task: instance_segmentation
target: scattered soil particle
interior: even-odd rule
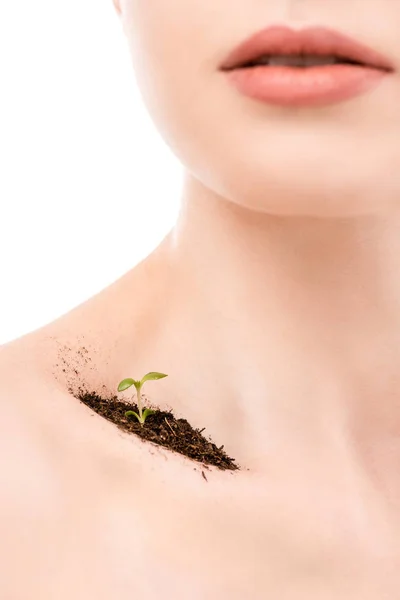
[[[68,392],[102,417],[116,425],[119,429],[138,436],[142,439],[164,447],[198,462],[205,469],[214,466],[222,470],[236,471],[242,468],[235,463],[234,458],[229,457],[223,449],[224,445],[217,447],[213,442],[202,435],[205,428],[195,429],[183,418],[176,419],[171,410],[162,411],[147,401],[146,396],[142,394],[144,407],[149,408],[156,411],[147,417],[144,426],[140,424],[136,417],[125,417],[126,411],[133,410],[138,413],[138,408],[136,404],[122,400],[110,392],[97,376],[100,368],[93,363],[88,349],[82,339],[82,345],[76,349],[64,343],[58,342],[58,358],[56,366],[66,375]],[[89,391],[88,385],[84,382],[88,374],[91,380],[99,379],[97,391]],[[97,372],[94,378],[89,372]],[[208,481],[204,472],[202,471],[203,478]],[[95,347],[91,352],[96,353]]]

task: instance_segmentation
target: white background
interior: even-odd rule
[[[172,227],[178,214],[182,175],[181,165],[164,142],[150,119],[137,87],[127,41],[111,0],[71,0],[60,2],[52,0],[7,0],[0,4],[0,345],[36,329],[70,310],[111,283],[133,267],[152,251]]]

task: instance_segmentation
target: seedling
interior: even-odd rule
[[[125,414],[126,417],[132,416],[136,416],[142,426],[145,422],[147,416],[155,412],[154,410],[148,409],[142,410],[141,393],[141,389],[145,381],[150,380],[155,380],[163,378],[168,375],[162,373],[156,372],[149,372],[140,380],[135,380],[131,378],[127,378],[121,381],[118,386],[118,391],[120,392],[125,390],[134,385],[137,391],[137,401],[139,412],[139,414],[132,410],[127,411]]]

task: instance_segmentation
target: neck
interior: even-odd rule
[[[249,211],[217,196],[187,174],[183,190],[180,213],[176,225],[166,240],[169,268],[167,280],[172,299],[176,347],[169,348],[188,398],[193,398],[197,411],[231,414],[231,426],[239,428],[244,422],[251,430],[252,439],[265,439],[271,423],[285,423],[286,430],[297,435],[326,435],[328,431],[350,432],[361,444],[373,438],[400,436],[400,218],[397,214],[339,218],[281,217]]]

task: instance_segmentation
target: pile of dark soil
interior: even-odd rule
[[[115,396],[106,399],[93,392],[89,393],[81,389],[78,395],[74,394],[78,399],[97,413],[113,423],[124,431],[135,434],[145,440],[158,444],[201,463],[217,467],[222,470],[239,470],[239,466],[235,464],[235,460],[227,455],[223,450],[224,445],[218,448],[211,440],[207,440],[202,434],[203,429],[193,429],[186,419],[181,418],[176,419],[171,411],[162,411],[146,402],[145,408],[150,408],[156,412],[147,416],[145,423],[141,425],[135,416],[125,416],[125,411],[132,410],[139,413],[138,406],[132,403],[123,402]]]

